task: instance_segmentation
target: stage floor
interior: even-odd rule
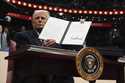
[[[74,77],[74,79],[75,83],[90,83],[88,81],[81,79],[83,78],[78,77]],[[96,83],[116,83],[116,80],[97,80]]]

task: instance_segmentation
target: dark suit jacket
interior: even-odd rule
[[[15,40],[17,44],[17,46],[20,45],[24,45],[28,44],[35,45],[41,45],[43,43],[38,39],[38,35],[36,31],[35,30],[30,30],[32,31],[19,32],[18,31],[16,35],[15,36]]]
[[[39,36],[37,32],[35,30],[31,30],[29,31],[21,32],[17,32],[14,39],[15,40],[17,44],[17,48],[22,47],[20,46],[28,45],[26,44],[31,45],[42,46],[42,42],[43,43],[38,37]],[[61,48],[61,45],[57,44],[52,47],[58,48]]]

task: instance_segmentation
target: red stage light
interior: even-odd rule
[[[104,11],[104,14],[107,15],[109,13],[106,11]]]
[[[32,7],[32,3],[31,5],[29,2],[28,7]]]
[[[79,10],[78,13],[81,14],[82,12],[82,10]]]
[[[59,8],[60,13],[63,9],[61,8]]]
[[[55,11],[57,11],[59,9],[55,7],[54,10]]]
[[[48,7],[46,6],[42,7],[46,10]]]
[[[16,1],[14,0],[12,0],[12,3],[16,3]]]
[[[68,10],[66,9],[64,9],[64,12],[68,12]]]
[[[25,2],[23,2],[23,6],[27,6],[27,3]]]
[[[22,4],[21,1],[18,1],[18,5],[21,5]]]
[[[77,10],[73,10],[73,13],[77,13],[78,11]]]
[[[10,2],[10,0],[5,0],[8,2]]]
[[[83,13],[86,14],[89,12],[86,10],[85,9]]]
[[[94,10],[94,14],[97,14],[99,12],[95,11]]]
[[[114,14],[117,15],[118,13],[118,11],[115,11]]]
[[[120,11],[120,14],[124,14],[124,12],[122,11]]]
[[[70,10],[68,10],[69,13],[73,13],[72,12],[71,8]]]
[[[42,6],[40,5],[37,7],[40,9],[42,9]]]
[[[53,10],[53,8],[51,7],[49,7],[49,10]]]
[[[111,15],[114,13],[111,11],[108,13]]]
[[[99,14],[102,15],[104,13],[101,11],[99,11]]]
[[[89,14],[92,14],[94,12],[90,11],[89,10]]]
[[[37,8],[37,5],[33,5],[33,8]]]

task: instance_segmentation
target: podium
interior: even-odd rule
[[[28,46],[22,49],[17,50],[17,52],[9,54],[11,55],[5,58],[11,60],[14,62],[13,67],[13,72],[14,70],[13,76],[12,83],[25,83],[25,80],[39,77],[41,75],[59,75],[76,76],[80,76],[78,72],[76,67],[75,56],[76,56],[78,52],[77,51],[61,49],[53,48],[44,47],[32,46]],[[106,58],[103,58],[104,63],[104,67],[102,75],[98,78],[101,79],[105,79],[116,80],[117,82],[118,83],[124,83],[124,64],[118,62],[114,60],[110,60]],[[90,83],[94,83],[94,81],[90,81]]]

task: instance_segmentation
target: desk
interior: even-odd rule
[[[11,83],[19,83],[17,79],[17,78],[23,80],[29,79],[27,78],[21,78],[21,76],[20,76],[23,71],[24,75],[30,75],[34,77],[40,74],[49,75],[69,75],[80,76],[77,71],[75,64],[75,56],[77,53],[77,52],[69,50],[58,49],[44,48],[40,48],[28,47],[17,51],[16,53],[12,53],[7,59],[13,60],[14,61],[14,65],[13,72],[14,70],[13,77],[13,82]],[[117,83],[124,83],[124,64],[118,62],[114,60],[110,60],[106,58],[103,58],[104,62],[104,69],[102,74],[100,78],[98,79],[106,79],[117,80]],[[90,83],[94,83],[94,81],[90,81]]]

